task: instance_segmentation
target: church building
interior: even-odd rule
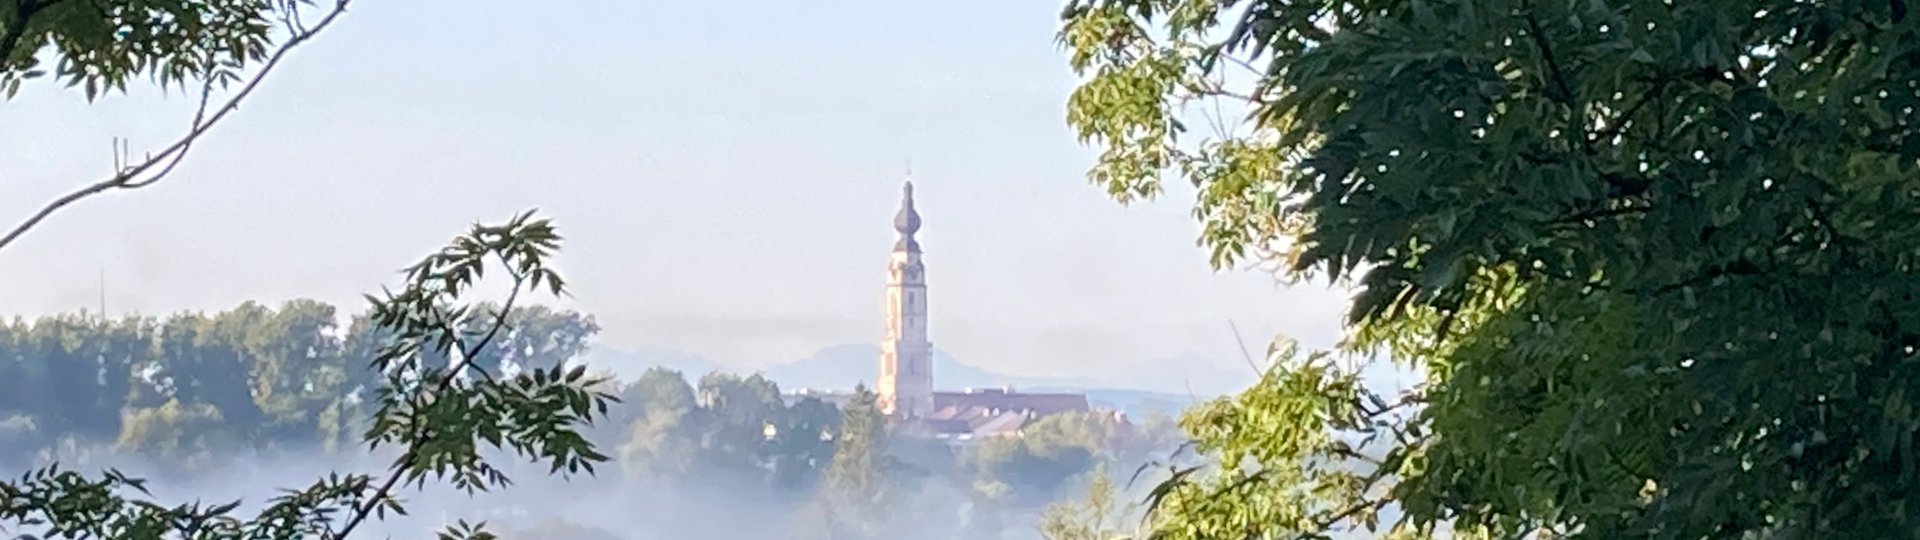
[[[916,236],[922,224],[914,199],[913,186],[910,177],[904,185],[902,203],[892,222],[897,235],[890,257],[884,297],[884,332],[875,391],[879,407],[909,433],[959,441],[984,437],[1016,435],[1022,426],[1037,418],[1058,413],[1091,410],[1084,393],[1020,393],[1008,388],[980,390],[936,391],[932,343],[929,338],[929,301],[927,277],[921,246]]]

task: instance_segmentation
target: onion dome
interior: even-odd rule
[[[902,204],[894,219],[894,226],[897,232],[904,235],[913,235],[918,231],[921,225],[921,218],[914,207],[912,182],[908,181],[904,186]]]

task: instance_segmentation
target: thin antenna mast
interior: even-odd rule
[[[106,301],[106,287],[104,265],[99,269],[99,315],[102,321],[107,320]]]

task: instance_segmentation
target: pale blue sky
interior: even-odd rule
[[[671,346],[745,368],[792,360],[827,345],[878,340],[881,286],[904,163],[913,160],[924,219],[934,341],[963,362],[1021,375],[1086,374],[1192,351],[1241,366],[1226,321],[1236,320],[1257,352],[1271,332],[1287,332],[1317,346],[1333,341],[1343,294],[1316,285],[1284,290],[1260,272],[1214,273],[1195,243],[1189,191],[1178,186],[1162,201],[1122,208],[1082,179],[1093,152],[1078,145],[1061,120],[1073,79],[1052,39],[1059,5],[1047,2],[765,1],[651,3],[592,0],[545,3],[364,0],[336,26],[297,54],[232,121],[220,127],[170,180],[153,188],[83,202],[0,254],[0,312],[34,314],[93,306],[98,268],[107,270],[109,310],[221,309],[245,300],[316,297],[359,310],[358,294],[395,282],[393,273],[475,220],[495,221],[537,205],[571,238],[560,265],[573,281],[576,306],[600,317],[607,344]],[[171,139],[189,118],[191,102],[143,90],[90,105],[74,93],[39,84],[0,106],[0,218],[10,224],[59,192],[109,172],[111,137],[130,137],[136,150]]]

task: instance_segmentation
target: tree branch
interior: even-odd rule
[[[1573,224],[1582,224],[1588,221],[1648,212],[1652,209],[1650,205],[1643,203],[1636,206],[1623,205],[1613,205],[1609,208],[1605,205],[1597,209],[1579,212],[1548,221],[1544,224],[1551,226]],[[1632,202],[1628,200],[1615,200],[1622,202]]]
[[[413,425],[415,439],[409,446],[408,450],[389,467],[389,475],[375,492],[354,509],[352,515],[339,531],[330,533],[327,537],[335,540],[347,538],[395,488],[407,469],[415,465],[414,461],[419,458],[419,447],[431,436],[425,432],[425,423],[416,420]],[[422,398],[436,395],[452,384],[459,375],[470,368],[478,354],[494,340],[506,323],[506,319],[522,290],[525,278],[516,273],[512,290],[496,316],[494,323],[488,333],[469,347],[456,347],[462,357],[441,377],[434,380],[432,386],[414,396],[414,414],[418,413]]]
[[[1529,5],[1525,8],[1528,12],[1526,19],[1529,30],[1529,36],[1541,53],[1548,70],[1548,80],[1553,86],[1554,92],[1549,93],[1549,97],[1565,105],[1573,106],[1573,93],[1564,73],[1547,39],[1545,31]]]
[[[1224,58],[1230,62],[1246,69],[1252,74],[1265,78],[1269,73],[1256,67],[1246,60],[1238,58],[1230,53],[1223,51],[1217,52],[1218,58]]]
[[[344,13],[352,0],[335,0],[335,4],[325,17],[309,30],[294,35],[274,53],[242,88],[218,107],[210,116],[206,115],[206,102],[209,92],[203,93],[201,109],[189,131],[179,139],[155,154],[151,154],[141,162],[123,167],[112,176],[71,192],[52,201],[37,212],[0,237],[0,249],[4,249],[29,230],[38,225],[55,212],[79,200],[115,189],[133,189],[149,186],[163,179],[171,173],[199,138],[237,109],[238,105],[251,94],[291,51],[322,31]]]
[[[1314,524],[1318,530],[1314,531],[1305,531],[1295,537],[1300,539],[1313,538],[1318,538],[1320,534],[1343,521],[1369,509],[1377,511],[1391,502],[1392,498],[1368,499],[1363,497],[1362,500],[1332,515],[1316,520]]]
[[[1589,142],[1604,141],[1620,133],[1636,114],[1647,105],[1663,94],[1668,83],[1669,79],[1663,77],[1656,80],[1651,87],[1618,115],[1599,130],[1589,135]]]
[[[1205,81],[1205,84],[1197,83],[1187,83],[1187,89],[1192,95],[1192,99],[1210,98],[1218,98],[1223,97],[1237,99],[1252,105],[1262,105],[1267,104],[1265,100],[1253,94],[1241,93],[1226,89],[1223,83],[1219,81]]]

